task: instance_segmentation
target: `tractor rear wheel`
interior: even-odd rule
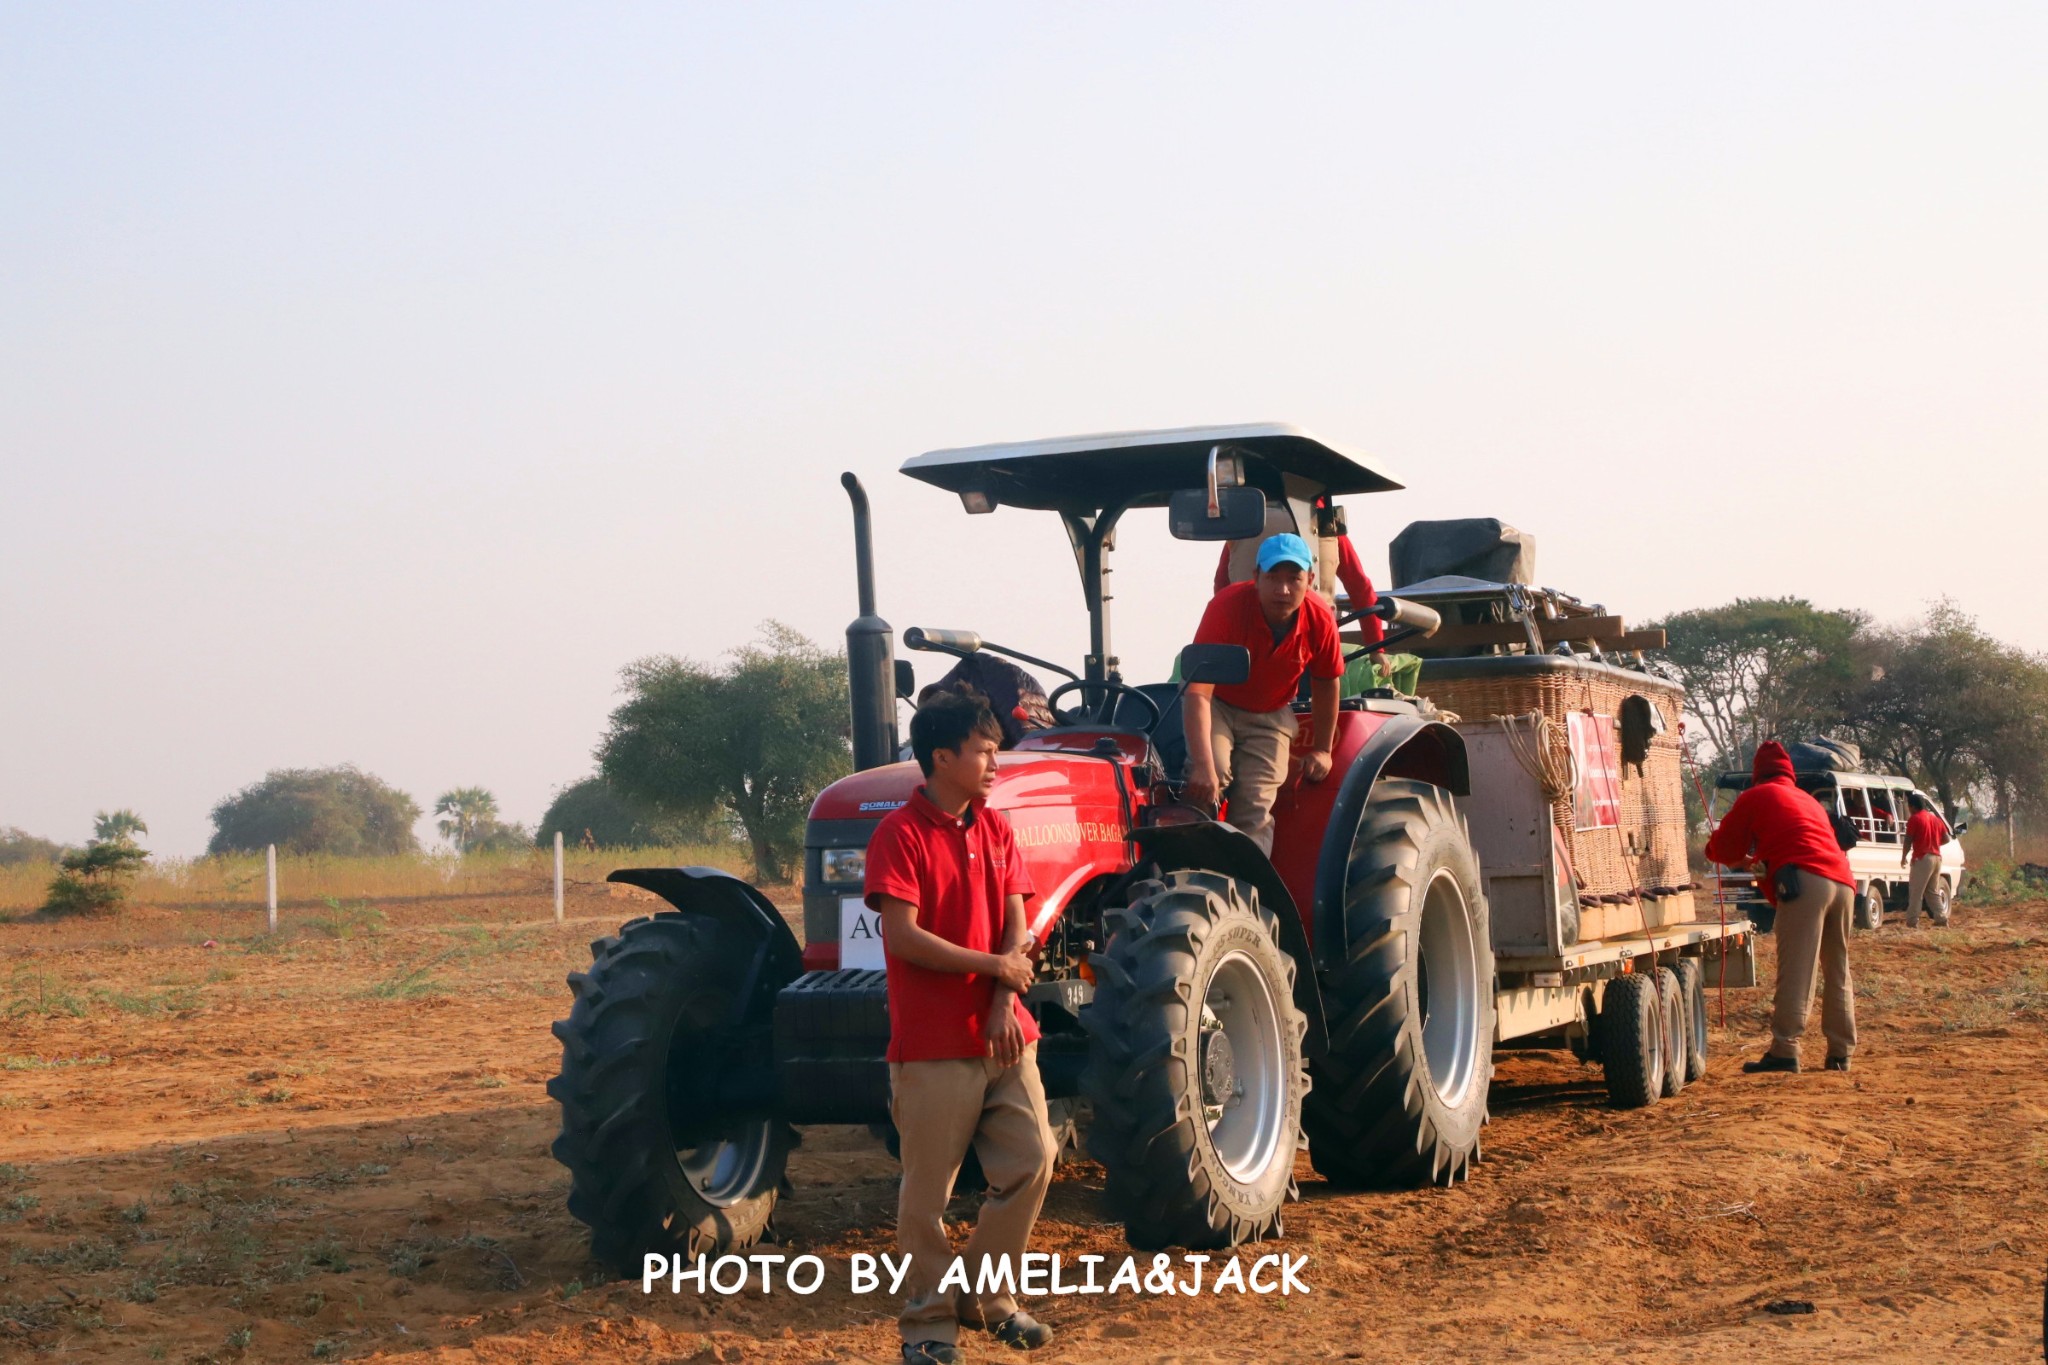
[[[1304,1118],[1314,1167],[1332,1182],[1348,1185],[1447,1184],[1468,1173],[1486,1120],[1495,1019],[1494,960],[1488,911],[1466,826],[1447,791],[1425,782],[1392,778],[1379,783],[1368,801],[1351,851],[1345,893],[1346,962],[1323,981],[1329,1032],[1329,1051],[1317,1064]]]
[[[1280,1234],[1282,1205],[1297,1193],[1293,1177],[1306,1075],[1301,1054],[1307,1019],[1293,1004],[1295,964],[1277,943],[1277,924],[1250,884],[1214,873],[1181,871],[1133,886],[1129,906],[1104,912],[1108,943],[1091,957],[1096,993],[1080,1015],[1092,1043],[1080,1086],[1093,1111],[1087,1150],[1106,1168],[1105,1201],[1136,1249],[1221,1248]]]
[[[772,1115],[720,1113],[716,1096],[725,1069],[773,1067],[771,1021],[773,994],[785,982],[755,982],[751,1000],[736,997],[750,977],[757,946],[714,916],[669,912],[632,921],[615,936],[594,942],[591,968],[567,977],[574,997],[569,1018],[552,1025],[563,1046],[562,1070],[546,1089],[562,1106],[562,1129],[551,1150],[573,1175],[568,1210],[591,1228],[593,1254],[628,1276],[640,1274],[644,1252],[694,1258],[753,1246],[768,1231],[795,1131]]]

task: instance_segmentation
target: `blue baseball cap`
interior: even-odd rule
[[[1268,537],[1260,547],[1257,558],[1258,571],[1266,572],[1283,563],[1293,563],[1305,572],[1313,570],[1313,560],[1307,545],[1300,536],[1290,533],[1279,533]]]

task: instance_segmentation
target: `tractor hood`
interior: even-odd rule
[[[1131,755],[1125,750],[1112,760],[1063,750],[1019,750],[1004,752],[989,805],[1006,813],[1032,807],[1058,806],[1092,798],[1118,802],[1116,769],[1128,766]],[[905,804],[924,780],[916,763],[905,761],[857,772],[834,783],[819,795],[810,812],[811,821],[877,819]]]

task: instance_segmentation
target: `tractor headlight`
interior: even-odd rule
[[[821,856],[823,880],[828,883],[860,883],[864,880],[865,864],[865,848],[829,848],[822,850]]]

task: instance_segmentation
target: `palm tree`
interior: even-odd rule
[[[95,814],[93,841],[97,843],[114,843],[133,844],[137,836],[146,834],[150,831],[143,819],[133,810],[123,808],[112,812],[100,811]]]
[[[437,799],[434,809],[436,815],[446,817],[437,822],[441,834],[449,839],[459,853],[464,852],[480,831],[496,821],[498,806],[492,794],[480,787],[450,789]]]

